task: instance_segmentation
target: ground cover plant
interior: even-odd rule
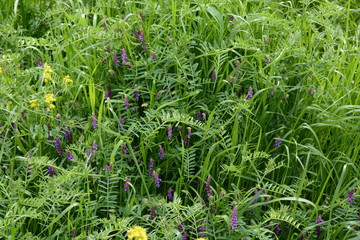
[[[33,0],[0,1],[0,238],[5,239],[302,239],[359,239],[360,213],[359,209],[360,87],[360,3],[356,0],[275,1],[263,0],[198,0],[146,1],[84,0],[39,1]]]

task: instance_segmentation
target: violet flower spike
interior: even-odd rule
[[[319,239],[321,232],[321,228],[322,230],[323,226],[316,226],[317,234],[317,238]],[[317,224],[324,222],[324,220],[320,217],[322,216],[319,216],[316,221],[316,225]]]
[[[196,114],[196,119],[199,121],[203,121],[203,119],[202,115],[200,111],[197,111]]]
[[[67,130],[64,130],[64,134],[66,139],[67,139],[69,143],[72,143],[72,134],[71,129],[68,125]]]
[[[135,95],[136,101],[139,101],[140,97],[140,95],[139,91],[136,90],[134,91]],[[139,88],[138,87],[135,83],[134,88],[135,89]]]
[[[54,167],[48,166],[48,172],[50,177],[53,177],[55,169]]]
[[[103,168],[103,170],[108,171],[110,171],[112,168],[113,167],[112,164],[110,164],[106,166]]]
[[[108,30],[106,23],[103,23],[102,26],[105,31]]]
[[[167,135],[169,140],[172,140],[172,125],[170,125],[168,126]]]
[[[188,139],[190,139],[192,134],[192,131],[190,127],[186,128],[188,129],[188,136],[187,134]]]
[[[274,148],[280,147],[280,146],[282,142],[283,141],[279,138],[281,137],[276,137],[280,139],[275,139],[275,143]]]
[[[237,208],[236,205],[233,209],[233,211],[230,223],[230,231],[234,231],[236,229],[237,225]]]
[[[62,154],[62,150],[60,144],[60,138],[56,138],[54,144],[59,156],[63,155]]]
[[[155,53],[153,53],[151,54],[152,60],[153,61],[157,61],[157,57]]]
[[[207,196],[212,196],[213,194],[213,192],[210,186],[211,179],[210,176],[209,176],[206,181],[206,188]]]
[[[124,64],[128,63],[128,59],[127,54],[125,49],[122,49],[122,60]]]
[[[124,126],[124,122],[125,123],[122,117],[120,117],[119,120],[121,126]]]
[[[189,146],[189,142],[188,138],[185,138],[184,141],[184,147],[187,148]]]
[[[113,61],[115,66],[118,67],[120,66],[118,58],[116,53],[114,53],[113,56]]]
[[[93,141],[93,145],[92,143],[93,147],[92,152],[94,153],[98,150],[98,146],[96,142],[97,141]]]
[[[199,229],[200,237],[201,238],[205,238],[206,237],[205,232],[205,227],[206,223],[204,220],[203,222]]]
[[[253,96],[253,89],[251,86],[248,90],[248,94],[246,98],[247,101],[251,99]]]
[[[124,101],[124,105],[126,110],[128,110],[130,107],[129,100],[127,96],[125,96]]]
[[[353,204],[354,203],[355,195],[354,197],[355,189],[354,188],[349,191],[348,200],[349,204]]]
[[[160,159],[164,159],[165,157],[165,153],[164,149],[160,144],[159,149],[159,151]]]
[[[163,180],[161,179],[160,179],[157,172],[155,171],[153,171],[153,174],[154,182],[157,188],[161,187],[160,186],[160,182]]]
[[[155,209],[156,207],[153,203],[150,210],[150,218],[148,219],[153,220],[155,219]]]
[[[212,81],[215,81],[217,77],[217,73],[216,70],[213,70],[211,74],[211,77]]]
[[[72,153],[68,151],[66,153],[68,159],[72,161],[73,161],[74,157]]]
[[[275,235],[279,235],[280,231],[281,231],[281,227],[278,225],[276,225],[276,227],[274,231]]]
[[[123,144],[122,147],[122,154],[125,154],[123,155],[127,154],[126,144]]]
[[[43,65],[43,64],[39,58],[38,60],[37,58],[36,63],[38,67],[42,67]]]
[[[172,201],[173,199],[173,194],[174,190],[171,188],[169,188],[167,193],[167,197],[169,201]]]
[[[130,185],[131,180],[128,178],[127,178],[123,180],[124,182],[124,191],[127,192],[128,192]]]
[[[92,125],[95,131],[97,129],[98,125],[97,124],[97,120],[95,114],[92,114]]]
[[[149,163],[149,172],[150,176],[152,176],[154,172],[154,164],[153,160],[150,160]]]

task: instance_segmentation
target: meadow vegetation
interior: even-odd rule
[[[359,52],[360,30],[360,2],[356,0],[275,1],[263,0],[153,0],[135,1],[113,0],[0,0],[0,239],[199,239],[360,239],[360,167],[360,56]]]

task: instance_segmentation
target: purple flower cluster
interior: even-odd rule
[[[120,66],[120,64],[116,53],[114,53],[113,56],[113,61],[115,66],[118,67]]]
[[[174,190],[171,188],[169,188],[167,193],[167,197],[169,201],[172,201],[173,199],[173,194]]]
[[[66,154],[68,159],[72,161],[74,158],[73,154],[69,151],[67,151]]]
[[[351,204],[355,203],[354,202],[355,196],[354,197],[355,191],[355,189],[351,189],[349,192],[348,198],[348,202]]]
[[[230,226],[230,231],[234,231],[236,229],[237,225],[237,209],[236,205],[233,209],[233,212],[231,217]]]
[[[248,90],[248,93],[246,98],[247,102],[249,100],[253,97],[253,89],[251,86]]]
[[[36,59],[36,63],[38,67],[42,67],[43,65],[43,64],[40,59]]]
[[[154,164],[153,160],[150,160],[149,163],[149,175],[152,176],[154,171]]]
[[[154,170],[152,175],[154,179],[154,182],[157,188],[161,187],[160,186],[160,181],[161,183],[162,179],[160,179],[157,172],[155,171]]]
[[[150,210],[150,218],[148,219],[153,220],[155,219],[155,209],[156,207],[153,203]]]
[[[131,180],[132,179],[126,178],[122,181],[124,181],[124,191],[127,192],[128,192],[130,185]]]
[[[153,53],[151,54],[152,60],[153,61],[157,61],[157,57],[155,53]]]
[[[92,145],[93,145],[93,148],[90,150],[85,152],[86,155],[90,155],[94,153],[98,150],[98,146],[95,140]]]
[[[53,177],[55,169],[54,167],[50,166],[48,166],[48,172],[50,177]]]
[[[279,138],[281,137],[276,137],[279,139],[275,139],[275,140],[274,148],[280,147],[280,146],[282,142],[283,141]]]
[[[108,85],[107,85],[105,94],[104,99],[110,99],[112,94],[111,91],[111,87]]]
[[[72,134],[71,129],[69,126],[65,129],[67,130],[63,130],[64,132],[65,138],[69,141],[67,142],[72,143]]]
[[[113,166],[114,165],[110,164],[106,166],[102,169],[106,171],[110,171],[113,167]]]
[[[159,153],[160,159],[164,159],[165,157],[165,153],[164,149],[160,144],[159,149]]]
[[[146,52],[146,45],[144,37],[144,34],[142,30],[136,30],[135,35],[136,39],[137,37],[138,42],[140,42],[142,46],[144,52],[145,50]]]
[[[324,226],[316,226],[317,236],[318,240],[320,238],[321,230],[323,227]],[[319,216],[316,221],[316,225],[317,224],[324,222],[324,220],[320,217],[322,216]]]
[[[97,130],[98,125],[97,124],[97,120],[95,114],[92,114],[92,125],[95,131],[96,128]]]
[[[136,101],[139,101],[140,97],[140,95],[139,91],[136,90],[138,87],[136,83],[134,86],[135,92],[134,90]]]
[[[187,235],[184,228],[185,227],[185,223],[182,221],[179,226],[178,228],[180,233],[181,233],[182,237],[182,240],[187,240]]]
[[[207,222],[203,221],[201,226],[199,228],[200,238],[205,238],[206,237],[205,232],[205,227],[206,223]]]
[[[58,153],[59,156],[63,155],[62,154],[62,150],[60,144],[60,138],[56,138],[54,142],[54,144]]]
[[[278,225],[276,225],[276,227],[274,231],[275,235],[279,235],[281,230],[281,227]]]
[[[123,64],[129,68],[131,67],[131,63],[128,61],[128,57],[125,49],[122,49],[122,55],[121,53]]]
[[[216,70],[213,70],[211,74],[211,77],[212,81],[215,81],[217,77],[217,73]]]
[[[125,154],[123,155],[127,154],[126,144],[123,144],[122,147],[122,154]]]
[[[213,192],[210,186],[211,180],[210,176],[209,176],[206,181],[206,186],[205,186],[207,194],[207,198],[208,197],[213,195]]]
[[[172,134],[173,128],[172,130],[172,125],[170,125],[168,126],[167,135],[169,140],[172,140]]]
[[[129,100],[127,96],[125,96],[124,101],[124,106],[127,111],[130,107]]]

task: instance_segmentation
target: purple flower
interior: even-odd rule
[[[104,24],[102,26],[104,30],[108,30],[106,23],[102,23]]]
[[[189,146],[189,142],[188,138],[185,138],[184,141],[184,147],[187,148]]]
[[[114,53],[113,56],[113,61],[116,67],[119,67],[120,66],[118,58],[116,53]]]
[[[160,179],[157,172],[155,171],[154,170],[152,175],[154,179],[154,182],[157,188],[161,187],[160,186],[160,181],[161,183],[162,179]]]
[[[200,111],[197,111],[196,114],[196,118],[198,121],[202,121],[203,119],[202,115]]]
[[[355,194],[355,189],[354,188],[349,191],[348,200],[349,203],[352,204],[354,203],[354,197],[355,199],[354,192]]]
[[[216,70],[213,70],[211,74],[211,78],[214,82],[216,80],[217,76]]]
[[[271,59],[267,56],[265,56],[265,60],[269,63],[271,62]]]
[[[172,125],[169,125],[168,128],[167,133],[169,141],[170,140],[172,140]]]
[[[258,197],[256,197],[253,202],[253,204],[256,204],[258,200]],[[256,189],[254,191],[254,195],[256,195],[259,191]]]
[[[139,91],[135,90],[134,94],[135,93],[136,102],[137,101],[139,101],[140,95]],[[134,88],[135,89],[139,88],[138,87],[135,83]]]
[[[74,158],[74,157],[71,152],[67,151],[66,153],[67,157],[69,160],[73,160]]]
[[[317,238],[319,239],[321,232],[321,228],[322,230],[323,226],[316,226],[317,234]],[[320,217],[322,216],[319,216],[316,221],[316,225],[317,224],[324,222],[324,220]]]
[[[187,134],[188,139],[190,139],[192,134],[192,131],[190,127],[186,128],[188,129],[188,136]]]
[[[268,36],[265,35],[263,36],[266,44],[269,45],[270,45],[270,41]]]
[[[43,64],[40,59],[36,59],[36,63],[38,67],[42,67],[43,65]]]
[[[171,188],[169,188],[167,193],[167,197],[169,201],[172,201],[173,199],[173,194],[174,190]]]
[[[21,118],[23,118],[24,120],[25,116],[24,110],[21,110]]]
[[[253,97],[253,89],[251,86],[248,90],[248,93],[246,98],[247,102],[249,100]]]
[[[127,54],[125,49],[122,49],[122,60],[124,64],[128,63],[128,59]]]
[[[92,114],[92,125],[95,131],[96,128],[97,130],[98,125],[97,124],[97,120],[95,114]]]
[[[234,16],[231,16],[229,20],[231,22],[235,21],[234,20]]]
[[[69,143],[72,143],[72,134],[71,129],[68,125],[67,130],[64,130],[64,134],[66,139],[67,139]]]
[[[146,51],[146,44],[145,44],[143,31],[139,30],[136,30],[135,35],[136,39],[137,37],[138,42],[140,42],[144,51]]]
[[[27,168],[27,175],[31,175],[32,166],[31,165],[28,161],[25,161]]]
[[[276,227],[274,231],[275,235],[279,235],[280,231],[281,231],[281,227],[278,225],[276,225]]]
[[[205,238],[206,237],[205,232],[205,228],[206,222],[204,221],[203,220],[202,224],[199,229],[200,237],[201,238]]]
[[[16,132],[17,128],[17,123],[15,122],[14,121],[13,126],[13,127]]]
[[[150,218],[148,219],[153,220],[154,220],[155,216],[155,209],[156,207],[153,203],[150,210]]]
[[[111,46],[107,45],[105,47],[106,52],[110,53],[110,47]]]
[[[157,58],[155,53],[153,53],[151,54],[152,60],[153,61],[157,61]]]
[[[108,84],[106,88],[107,90],[105,93],[104,99],[110,99],[112,94],[111,92],[111,88]]]
[[[236,205],[233,209],[233,211],[230,223],[230,231],[234,231],[236,229],[237,225],[237,208]]]
[[[213,195],[213,192],[210,186],[211,179],[209,175],[206,181],[206,189],[207,195],[208,197]]]
[[[124,191],[127,192],[128,192],[131,180],[132,179],[126,178],[122,181],[124,181]]]
[[[279,138],[281,137],[276,137],[280,139],[275,139],[274,149],[275,148],[280,147],[280,146],[282,142],[283,141]]]
[[[126,144],[123,144],[122,147],[122,154],[125,154],[123,155],[127,154]]]
[[[50,177],[53,177],[55,169],[54,167],[48,166],[48,172]]]
[[[165,158],[165,154],[164,149],[161,145],[159,147],[159,151],[160,159],[164,159]]]
[[[124,121],[122,117],[120,117],[119,120],[121,126],[124,126]]]
[[[112,168],[113,167],[112,164],[110,164],[106,166],[103,168],[103,170],[108,171],[110,171]]]
[[[184,229],[185,225],[183,221],[182,221],[179,226],[178,228],[180,233],[181,233],[182,236],[182,240],[187,240],[187,235]]]
[[[60,138],[56,138],[54,142],[54,144],[58,153],[59,156],[63,155],[62,154],[62,150],[60,144]]]
[[[154,171],[154,163],[152,159],[149,161],[149,173],[152,177],[152,175]]]
[[[93,145],[92,143],[93,147],[93,149],[92,150],[94,154],[98,149],[98,146],[96,142],[97,141],[93,141]]]
[[[315,91],[314,89],[310,89],[307,93],[308,95],[312,95]]]
[[[125,96],[124,101],[124,105],[126,110],[128,110],[130,107],[129,100],[127,96]]]

